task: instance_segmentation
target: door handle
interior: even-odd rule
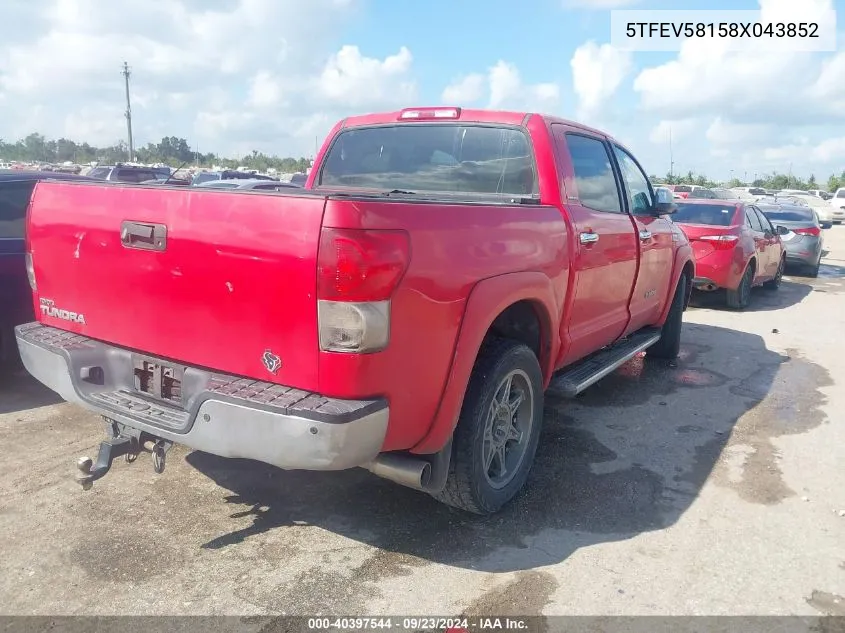
[[[584,232],[580,234],[580,244],[588,244],[595,243],[599,241],[599,235],[593,232]]]
[[[120,235],[121,241],[125,247],[145,250],[162,251],[166,250],[167,236],[167,226],[160,224],[152,224],[140,223],[129,221],[124,221],[121,225],[121,230]]]
[[[646,230],[643,230],[639,231],[639,236],[642,241],[644,241],[648,240],[652,238],[652,234],[650,231]]]

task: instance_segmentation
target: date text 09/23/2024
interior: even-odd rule
[[[427,630],[445,631],[456,633],[464,631],[487,630],[527,630],[529,626],[526,618],[510,617],[479,617],[475,618],[459,617],[375,617],[371,618],[353,617],[323,617],[307,618],[307,631],[351,631],[384,630],[414,631]]]

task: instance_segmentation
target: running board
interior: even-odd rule
[[[573,398],[615,370],[627,361],[659,340],[661,333],[660,328],[645,328],[636,332],[625,339],[606,348],[564,370],[552,378],[547,392],[553,395],[565,398]]]

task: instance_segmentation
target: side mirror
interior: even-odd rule
[[[675,213],[677,210],[674,200],[674,193],[668,189],[661,187],[655,189],[656,200],[654,207],[654,214],[658,216]]]
[[[779,224],[776,228],[778,236],[779,235],[786,235],[790,232],[788,228],[784,226],[780,225]]]

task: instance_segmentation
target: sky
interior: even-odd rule
[[[677,52],[631,52],[610,44],[611,9],[757,9],[804,22],[833,8],[844,16],[845,0],[533,0],[523,3],[499,0],[105,0],[5,0],[0,33],[0,138],[12,141],[34,132],[107,146],[126,138],[123,61],[130,63],[133,127],[136,147],[169,136],[183,137],[199,152],[235,157],[256,151],[283,156],[310,156],[334,123],[347,115],[425,105],[444,105],[542,112],[568,118],[602,129],[630,147],[649,173],[666,174],[673,159],[675,173],[697,172],[718,180],[777,171],[822,180],[845,169],[845,19],[837,22],[838,49],[832,52],[731,52],[710,41],[686,41]]]

